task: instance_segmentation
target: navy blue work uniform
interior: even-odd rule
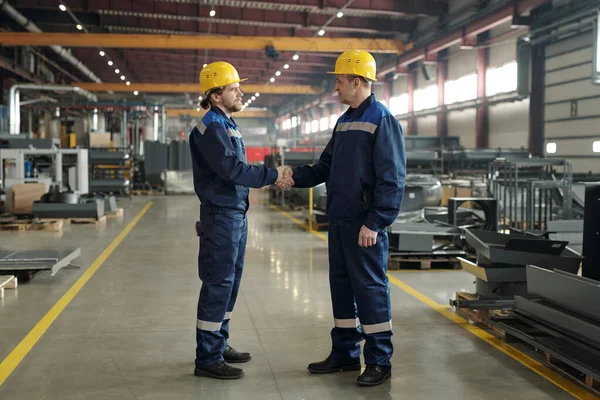
[[[220,108],[212,107],[192,131],[189,138],[192,159],[195,191],[200,201],[200,220],[196,225],[200,246],[198,260],[199,277],[203,281],[198,303],[196,336],[197,340],[196,359],[196,367],[207,366],[223,360],[223,353],[229,334],[229,323],[238,293],[242,275],[247,236],[248,221],[246,213],[249,207],[249,187],[258,188],[276,183],[278,174],[277,170],[260,166],[251,166],[246,163],[246,153],[242,138],[234,120],[229,118]]]
[[[393,352],[391,312],[387,271],[388,238],[386,228],[393,223],[399,212],[405,187],[406,157],[401,127],[389,110],[371,95],[356,109],[349,108],[339,119],[334,129],[332,137],[316,165],[294,168],[293,177],[296,187],[311,187],[326,182],[327,190],[327,204],[326,208],[329,224],[329,243],[330,287],[333,305],[334,325],[332,332],[332,357],[341,361],[360,361],[360,342],[365,338],[364,355],[366,365],[391,366],[390,360]],[[362,248],[358,244],[359,232],[363,225],[378,233],[375,246]]]

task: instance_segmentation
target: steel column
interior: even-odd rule
[[[488,148],[489,138],[489,107],[485,103],[477,107],[476,126],[476,148],[481,149]],[[478,84],[477,95],[478,99],[486,98],[486,77],[487,67],[489,63],[489,49],[487,48],[481,48],[477,50],[477,64]]]
[[[544,144],[544,117],[545,77],[545,51],[542,45],[532,46],[531,57],[531,68],[530,72],[531,76],[529,125],[529,150],[533,156],[540,157],[544,155],[543,142]]]
[[[408,113],[411,114],[414,112],[414,93],[416,81],[415,71],[410,71],[408,77]],[[407,129],[407,136],[416,135],[415,123],[416,124],[415,118],[410,117],[412,118],[408,118]]]
[[[438,106],[440,106],[440,110],[437,116],[437,136],[442,137],[448,136],[448,113],[445,107],[443,107],[445,103],[445,85],[447,78],[448,62],[449,61],[445,60],[438,63],[438,77],[437,81],[438,89]]]

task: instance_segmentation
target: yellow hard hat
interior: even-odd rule
[[[361,50],[350,50],[341,54],[338,58],[335,65],[335,71],[327,73],[331,74],[342,75],[357,75],[369,79],[373,81],[377,81],[376,76],[376,63],[374,57],[369,52]]]
[[[248,79],[240,79],[238,72],[232,65],[226,62],[220,61],[211,63],[204,67],[200,73],[199,78],[202,93],[205,93],[212,89],[226,86],[230,84],[242,82]]]

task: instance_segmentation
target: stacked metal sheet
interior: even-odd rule
[[[480,298],[510,299],[516,295],[527,294],[527,279],[525,267],[529,265],[535,265],[542,268],[563,270],[573,273],[577,273],[583,257],[566,247],[568,242],[551,240],[520,235],[510,235],[489,231],[465,229],[465,237],[467,244],[473,248],[477,256],[477,264],[464,259],[460,260],[464,270],[470,273],[476,277],[476,290]]]
[[[573,274],[557,270],[550,270],[528,265],[527,270],[528,292],[526,296],[516,296],[512,317],[506,318],[495,318],[493,323],[505,332],[526,342],[545,352],[550,358],[557,359],[589,378],[600,379],[600,311],[597,306],[600,301],[600,282]]]

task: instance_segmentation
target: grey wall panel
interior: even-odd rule
[[[448,136],[456,136],[460,137],[460,145],[466,148],[475,148],[476,122],[476,110],[472,109],[450,112],[448,114]]]
[[[595,174],[600,173],[600,157],[591,157],[587,158],[570,158],[569,160],[572,165],[573,172],[578,173],[591,173]],[[548,158],[565,158],[558,156],[548,156]]]
[[[516,39],[512,39],[507,41],[489,48],[489,67],[498,67],[503,65],[509,62],[516,60]]]
[[[416,85],[415,89],[422,88],[437,84],[437,66],[433,65],[426,65],[427,72],[430,80],[426,80],[420,68],[417,70],[416,79]]]
[[[373,85],[372,89],[372,93],[375,94],[376,99],[379,100],[385,100],[385,90],[384,85],[380,84],[375,84],[377,85]]]
[[[400,76],[395,80],[393,80],[391,95],[395,96],[409,92],[408,91],[408,77],[406,76]]]
[[[466,75],[468,75],[477,72],[477,50],[464,50],[451,55],[448,64],[448,73],[447,80],[454,80]]]
[[[593,47],[593,36],[591,32],[582,35],[578,35],[549,45],[546,48],[546,57],[549,58],[565,53],[570,52],[574,49],[577,49],[586,46]]]
[[[545,123],[545,137],[547,138],[588,135],[592,135],[600,132],[600,118],[592,118],[588,119],[572,120],[559,122]]]
[[[407,135],[408,123],[408,121],[406,120],[399,120],[399,122],[400,124],[404,135]]]
[[[545,90],[545,103],[567,100],[585,97],[598,96],[600,95],[600,85],[593,85],[590,79],[548,87]]]
[[[571,102],[564,102],[560,103],[545,105],[545,117],[546,121],[551,120],[567,118],[571,118],[572,107]],[[592,116],[600,116],[600,95],[598,98],[579,100],[576,102],[577,110],[577,117]]]
[[[418,136],[437,136],[437,116],[433,115],[434,116],[429,116],[417,118],[417,132]]]
[[[572,164],[573,170],[575,172],[584,173],[588,173],[590,172],[595,174],[600,173],[600,156],[595,158],[583,158],[579,159],[579,158],[570,160]]]
[[[549,58],[548,56],[545,63],[545,71],[550,71],[556,69],[565,67],[585,62],[592,62],[593,56],[592,47],[588,47],[586,48],[577,50],[558,56]]]
[[[545,84],[546,86],[572,81],[576,79],[591,78],[592,74],[592,63],[587,63],[581,65],[577,65],[563,69],[556,70],[553,72],[547,72],[545,75]]]
[[[594,153],[592,149],[593,143],[595,141],[600,141],[600,132],[597,137],[579,138],[570,138],[567,140],[556,140],[556,152],[552,156],[570,156],[575,155],[582,156],[597,157],[599,164],[600,162],[600,153]],[[548,138],[546,142],[551,142],[552,138]]]
[[[489,111],[489,148],[495,148],[501,147],[506,148],[515,148],[528,147],[529,127],[529,99],[508,103],[502,103],[490,106]]]

